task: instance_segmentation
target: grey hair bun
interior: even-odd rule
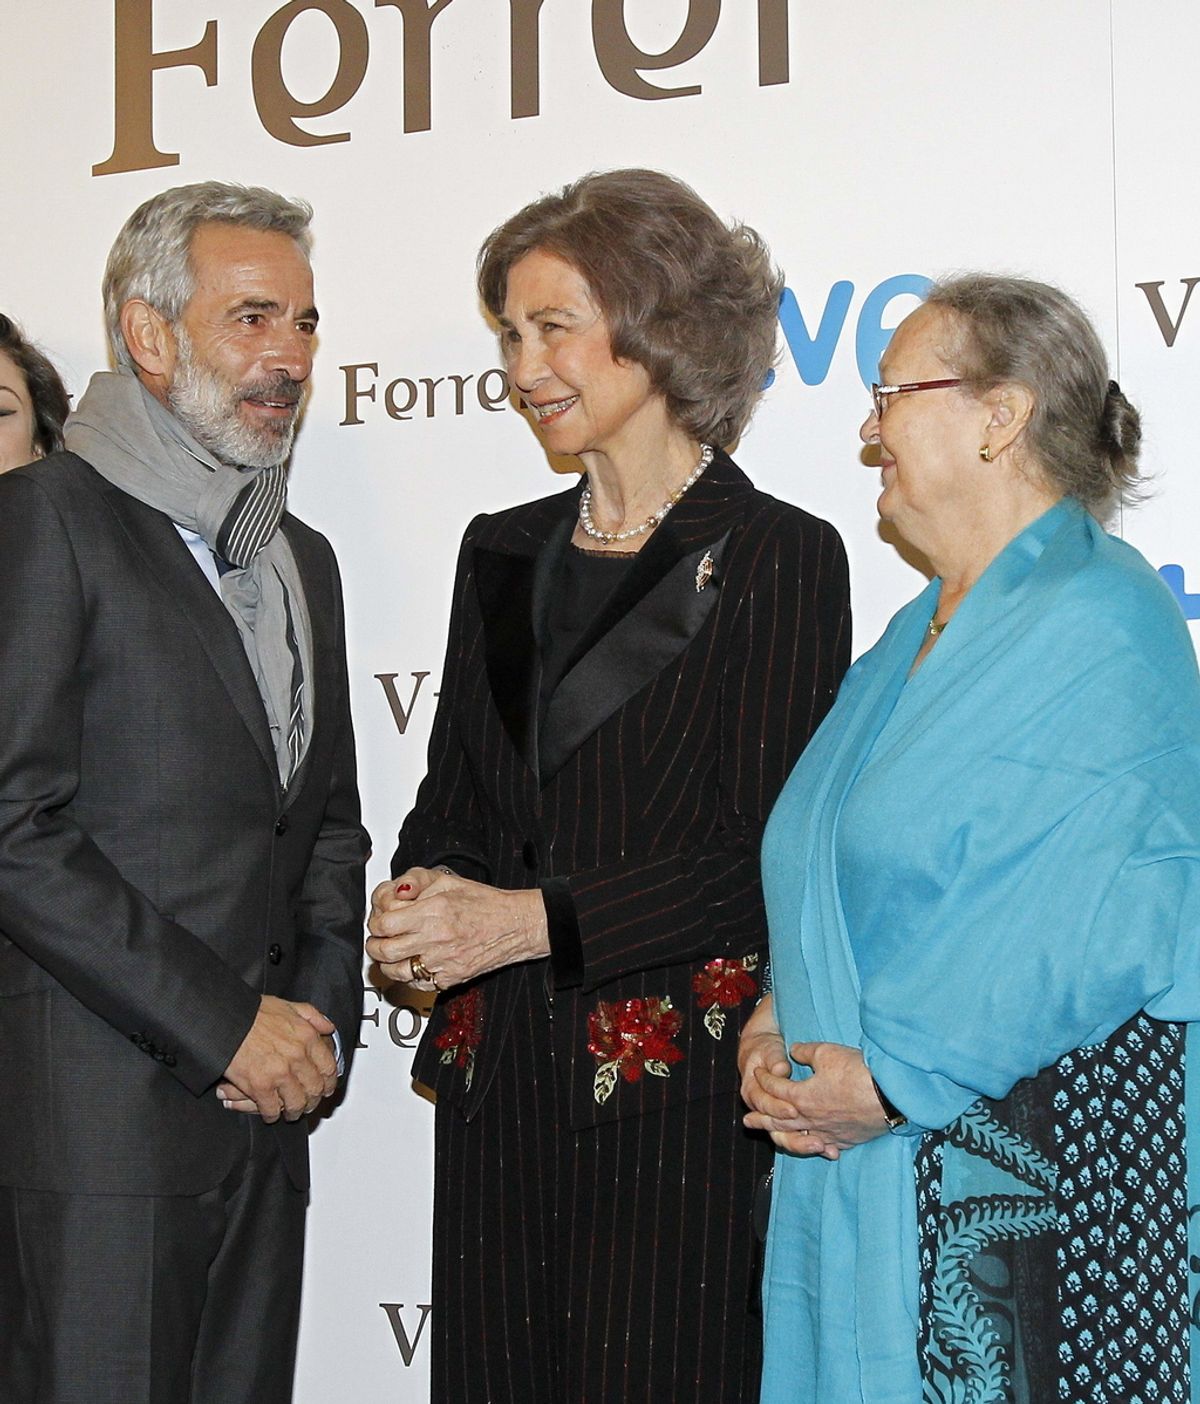
[[[1142,438],[1140,414],[1127,398],[1116,381],[1109,380],[1101,417],[1101,431],[1102,441],[1121,477],[1129,478],[1136,466]]]

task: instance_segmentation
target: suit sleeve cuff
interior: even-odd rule
[[[483,860],[472,854],[465,852],[447,851],[428,858],[421,866],[433,868],[443,865],[451,869],[454,874],[469,880],[489,884],[493,881],[490,868]],[[394,870],[393,877],[399,876],[398,872]]]
[[[583,984],[584,962],[582,940],[574,900],[565,879],[553,878],[539,884],[546,910],[551,970],[556,988],[574,988]]]

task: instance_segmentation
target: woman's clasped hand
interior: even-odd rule
[[[548,949],[544,905],[539,891],[503,890],[463,878],[445,870],[415,867],[377,886],[373,893],[367,952],[389,979],[415,984],[420,988],[446,990],[506,965],[547,955]],[[413,962],[418,958],[428,975],[423,979]]]

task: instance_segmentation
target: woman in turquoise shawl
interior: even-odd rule
[[[1189,1334],[1198,1284],[1189,1278],[1188,1224],[1200,1154],[1200,1099],[1184,1072],[1200,1009],[1200,685],[1187,629],[1169,593],[1138,552],[1103,531],[1098,522],[1135,483],[1139,419],[1109,375],[1095,330],[1063,293],[1025,280],[971,276],[944,283],[896,330],[862,437],[879,446],[883,485],[878,511],[935,566],[936,577],[849,673],[836,704],[794,771],[768,823],[763,858],[775,988],[746,1027],[740,1054],[749,1125],[766,1129],[778,1145],[766,1263],[764,1404],[1028,1404],[1191,1400]]]

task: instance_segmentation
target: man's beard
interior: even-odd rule
[[[306,387],[282,371],[272,377],[237,385],[198,358],[184,328],[176,325],[177,358],[174,379],[167,392],[168,406],[196,441],[223,464],[264,469],[286,461],[291,451]],[[250,426],[240,418],[240,404],[247,399],[291,403],[297,406],[295,413],[285,422]]]

